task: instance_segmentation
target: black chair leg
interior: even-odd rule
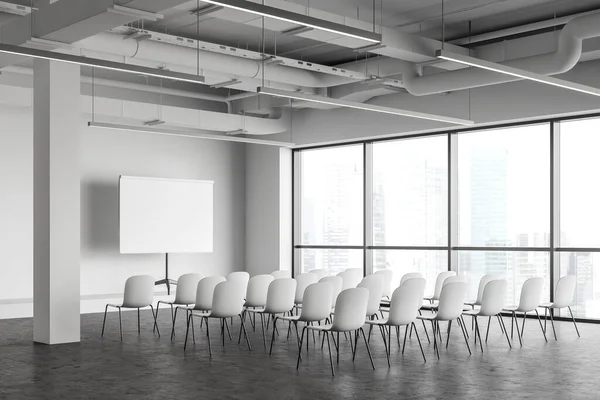
[[[105,324],[106,320],[107,312],[108,305],[106,305],[104,314],[102,330],[101,335],[102,338],[104,333],[105,328]]]
[[[544,336],[546,342],[548,342],[545,330],[543,326],[542,325],[541,319],[539,315],[539,313],[536,308],[536,310],[535,311],[538,319],[541,330]]]
[[[578,337],[581,337],[579,331],[573,314],[570,306],[569,305],[568,309],[570,313],[571,317],[575,327]]]
[[[123,340],[122,323],[121,307],[118,307],[119,319],[120,335],[121,341]]]
[[[330,364],[331,368],[332,376],[335,376],[334,368],[333,363],[331,351],[330,345],[329,334],[331,332],[325,331],[325,333],[327,337],[327,341],[329,354]],[[339,355],[339,352],[338,353]]]
[[[375,366],[373,360],[368,342],[363,329],[361,326],[360,331],[362,334],[367,350],[372,367],[375,371]]]

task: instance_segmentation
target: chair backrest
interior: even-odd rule
[[[575,275],[568,275],[559,279],[556,289],[553,303],[554,307],[560,308],[569,307],[573,305],[577,280]]]
[[[490,280],[485,286],[481,302],[480,315],[485,316],[493,316],[498,314],[504,309],[507,292],[507,281],[504,279]]]
[[[319,278],[317,274],[309,273],[301,273],[295,277],[297,284],[295,292],[295,300],[296,304],[302,304],[304,291],[310,285],[318,282]]]
[[[488,274],[486,275],[485,275],[480,279],[475,305],[481,305],[482,300],[485,286],[487,285],[487,283],[493,280],[498,279],[496,275]]]
[[[291,271],[287,270],[278,270],[271,272],[271,274],[275,279],[286,278],[291,278]]]
[[[215,287],[213,296],[212,307],[210,314],[213,317],[226,318],[236,316],[242,313],[245,293],[240,291],[241,286],[234,281],[226,281],[220,283]]]
[[[401,285],[407,280],[417,278],[423,278],[423,276],[421,273],[415,272],[417,273],[407,273],[403,275],[400,281],[399,286],[403,286]]]
[[[249,273],[245,271],[237,271],[231,273],[227,275],[226,280],[229,281],[236,281],[245,282],[246,286],[249,281],[250,277]]]
[[[271,282],[275,279],[272,275],[268,274],[261,274],[253,277],[249,280],[248,284],[245,299],[246,297],[245,306],[248,307],[264,307],[266,303],[268,288]]]
[[[452,276],[456,276],[456,272],[454,271],[446,271],[439,273],[436,279],[434,291],[434,293],[432,297],[433,300],[439,300],[444,282],[447,278]]]
[[[294,306],[295,294],[297,285],[297,281],[292,278],[281,278],[274,280],[269,284],[266,301],[265,312],[277,314],[290,311]]]
[[[367,309],[365,316],[371,316],[379,311],[380,304],[383,290],[383,276],[374,274],[366,277],[358,284],[358,287],[362,287],[369,290],[369,297]]]
[[[184,304],[186,305],[195,303],[196,293],[198,283],[202,277],[200,274],[194,273],[189,273],[180,276],[177,281],[176,292],[174,303],[177,304]]]
[[[382,269],[384,270],[379,270],[374,273],[376,275],[381,275],[383,279],[383,288],[382,297],[390,297],[392,294],[392,283],[394,275],[394,274],[393,270],[389,269]]]
[[[314,269],[308,272],[313,273],[317,275],[319,280],[330,275],[330,271],[327,269]]]
[[[462,275],[458,276],[459,275],[455,276],[450,276],[445,279],[442,285],[442,287],[446,285],[447,284],[457,282],[462,282],[466,283],[466,276]]]
[[[363,274],[362,270],[357,268],[352,269],[348,269],[338,274],[339,277],[340,275],[343,279],[343,283],[342,290],[345,290],[351,288],[356,288],[362,279],[363,278]]]
[[[332,303],[333,284],[328,282],[320,282],[309,285],[305,290],[301,313],[299,320],[302,321],[320,321],[325,319],[330,316]]]
[[[155,281],[153,277],[148,275],[137,275],[128,278],[126,281],[124,291],[123,307],[134,308],[146,307],[152,304],[154,295],[154,291]]]
[[[395,326],[399,326],[406,325],[412,322],[417,318],[418,312],[421,306],[426,282],[424,278],[414,278],[406,281],[403,285],[399,287],[393,292],[390,304],[388,324]]]
[[[466,289],[466,283],[462,282],[454,282],[443,286],[439,299],[438,312],[436,316],[436,319],[444,321],[454,320],[461,316],[463,309],[464,297]]]
[[[323,278],[319,280],[319,283],[331,283],[333,288],[332,295],[332,307],[335,306],[336,301],[339,294],[342,290],[343,281],[342,277],[338,276],[329,276]]]
[[[518,311],[527,312],[535,310],[538,306],[540,304],[544,281],[542,277],[533,277],[535,278],[530,278],[525,281],[522,287],[518,309]]]
[[[212,309],[212,305],[214,292],[216,286],[220,283],[226,281],[225,277],[219,276],[212,276],[201,279],[198,283],[196,294],[196,298],[195,302],[194,309],[199,310],[208,311]]]
[[[343,290],[338,297],[335,308],[332,330],[341,332],[348,331],[353,331],[362,327],[365,323],[365,319],[369,298],[369,289],[361,287]]]

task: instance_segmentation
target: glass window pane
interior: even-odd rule
[[[597,233],[597,228],[600,224],[600,181],[593,176],[600,168],[600,159],[597,154],[600,147],[600,119],[587,119],[583,120],[560,122],[560,231],[560,245],[567,247],[600,247],[600,237]]]
[[[557,258],[559,261],[559,276],[576,275],[577,279],[577,283],[575,295],[575,307],[571,307],[575,317],[588,318],[600,318],[600,275],[594,268],[598,269],[600,265],[600,253],[580,252],[559,252]],[[570,317],[568,310],[560,310],[561,316]]]
[[[301,159],[301,244],[332,245],[363,245],[363,146],[359,145],[347,146],[303,151],[298,155]]]
[[[314,269],[328,269],[331,274],[336,274],[350,268],[356,268],[363,269],[364,262],[363,257],[363,250],[349,249],[307,249],[301,249],[300,269],[302,273],[310,271]]]
[[[549,252],[529,252],[483,251],[458,251],[458,273],[466,276],[468,284],[467,294],[468,300],[476,300],[479,282],[482,276],[488,274],[498,275],[508,281],[506,305],[518,305],[522,286],[527,279],[534,277],[544,277],[544,286],[541,302],[549,301],[550,296],[549,267]]]
[[[543,124],[458,134],[459,244],[486,247],[496,246],[545,247],[549,246],[549,213],[550,195],[549,191],[550,177],[549,124]]]
[[[377,143],[373,145],[373,243],[378,246],[393,245],[447,245],[448,204],[448,181],[447,154],[448,140],[447,135]]]
[[[417,272],[421,273],[426,280],[426,285],[425,294],[429,295],[433,294],[436,278],[439,273],[448,270],[448,262],[447,258],[448,252],[445,250],[372,250],[374,271],[388,268],[394,270],[394,277],[392,281],[392,288],[398,287],[400,279],[404,274],[409,273]]]

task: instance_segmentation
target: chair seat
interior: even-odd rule
[[[426,304],[421,307],[422,310],[430,310],[435,311],[438,309],[439,305],[436,303],[437,304],[428,305]],[[463,306],[463,311],[471,311],[472,309],[470,306],[466,305]]]
[[[511,311],[509,312],[519,311],[519,306],[515,305],[511,305],[503,308],[503,311]]]
[[[546,303],[543,303],[539,305],[539,307],[546,308],[554,308],[554,303],[550,302]]]
[[[194,303],[176,303],[175,300],[169,301],[165,301],[161,300],[157,302],[157,304],[161,304],[177,306],[188,306]]]
[[[436,320],[437,315],[431,314],[433,315],[421,315],[417,316],[418,319],[425,320]]]
[[[366,320],[365,322],[370,325],[374,325],[378,326],[387,325],[388,319],[382,319],[378,320]]]
[[[480,314],[480,310],[465,310],[467,311],[463,311],[463,315],[474,316],[479,316]]]
[[[121,304],[113,304],[110,303],[106,305],[108,306],[118,308],[123,308],[123,305]]]
[[[209,311],[207,311],[193,310],[191,314],[198,317],[210,317],[211,312]]]
[[[307,329],[319,331],[330,331],[333,325],[331,324],[328,324],[324,325],[307,325],[306,328]]]
[[[475,300],[470,301],[463,303],[466,305],[472,306],[476,306],[481,305]]]
[[[282,316],[278,318],[281,320],[288,321],[292,321],[292,322],[301,320],[299,315],[294,315],[292,316]]]

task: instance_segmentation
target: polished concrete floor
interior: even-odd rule
[[[278,337],[272,357],[263,348],[260,330],[249,329],[252,351],[237,343],[238,321],[233,326],[234,342],[227,340],[222,348],[219,337],[219,324],[214,321],[211,327],[213,356],[209,359],[205,332],[196,327],[197,344],[184,351],[185,323],[179,320],[175,341],[169,341],[169,313],[165,311],[160,318],[162,337],[154,336],[149,312],[142,314],[142,333],[138,337],[136,311],[123,313],[124,341],[120,342],[117,313],[108,314],[106,335],[101,339],[102,314],[82,315],[82,344],[50,346],[32,344],[32,319],[0,320],[0,399],[352,399],[600,399],[600,325],[579,324],[582,337],[578,338],[571,323],[557,322],[558,342],[550,335],[546,344],[536,321],[527,320],[523,347],[515,346],[510,349],[494,323],[484,353],[472,346],[473,355],[469,356],[459,329],[452,329],[449,349],[442,348],[439,361],[433,356],[433,347],[422,337],[427,359],[424,363],[414,336],[408,340],[405,355],[401,355],[396,344],[392,349],[392,367],[388,368],[379,331],[371,341],[376,370],[372,370],[363,344],[359,344],[356,361],[352,363],[349,342],[342,339],[340,360],[335,378],[331,376],[328,354],[310,341],[309,354],[296,372],[297,347],[294,340],[286,341],[284,335]]]

